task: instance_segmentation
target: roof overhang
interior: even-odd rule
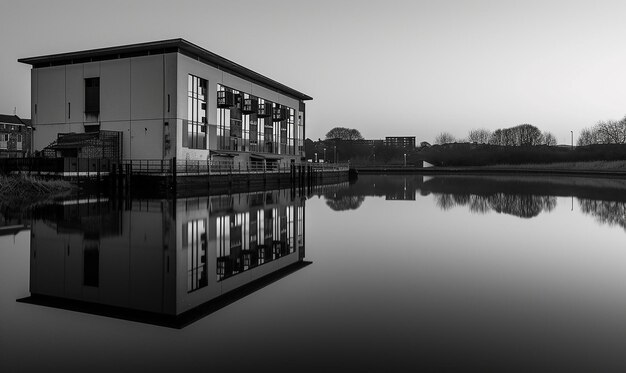
[[[214,156],[223,157],[228,157],[232,158],[240,154],[239,152],[231,152],[222,150],[218,151],[214,150],[209,150],[210,155]]]
[[[180,53],[216,68],[256,83],[302,101],[312,100],[312,97],[291,88],[222,57],[183,39],[179,38],[167,40],[96,49],[26,58],[19,58],[18,62],[32,65],[34,68],[91,62],[107,60],[168,53]]]
[[[279,160],[284,158],[284,157],[276,155],[264,154],[255,153],[251,153],[250,156],[256,158],[271,160]]]

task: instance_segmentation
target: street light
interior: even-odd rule
[[[334,147],[334,163],[337,163],[337,153],[336,144]]]
[[[405,152],[404,154],[404,167],[406,167],[406,158],[407,154]]]
[[[326,162],[326,148],[323,148],[324,152],[324,162]]]

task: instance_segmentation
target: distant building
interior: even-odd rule
[[[409,136],[405,137],[386,137],[385,140],[385,145],[393,147],[412,149],[414,149],[416,145],[416,140],[415,136]]]
[[[353,140],[353,141],[355,144],[372,146],[373,147],[385,144],[383,140],[373,139],[375,140],[369,139],[362,139],[360,140]]]
[[[0,114],[0,158],[15,157],[24,157],[30,155],[32,130],[30,119],[24,119],[20,118],[16,115],[10,115]]]
[[[311,97],[182,39],[168,40],[21,59],[18,61],[31,65],[31,93],[33,125],[35,129],[34,149],[47,154],[78,156],[97,153],[96,148],[111,144],[113,151],[103,150],[101,154],[116,153],[115,158],[132,159],[162,159],[203,160],[214,159],[237,163],[252,161],[289,163],[304,158],[305,104]]]

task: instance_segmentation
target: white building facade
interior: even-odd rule
[[[299,162],[304,158],[305,118],[305,101],[313,99],[306,95],[181,39],[163,41],[20,59],[19,61],[31,65],[31,105],[32,123],[34,128],[33,149],[39,152],[54,143],[60,134],[77,133],[113,132],[121,134],[119,157],[123,159],[163,159],[196,160],[223,159],[238,162],[257,161],[286,163]]]

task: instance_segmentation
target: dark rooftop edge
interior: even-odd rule
[[[46,295],[32,294],[28,297],[17,299],[16,302],[68,310],[102,316],[172,328],[181,329],[231,304],[311,264],[311,261],[300,260],[287,266],[210,300],[178,315],[171,315],[149,311],[145,311],[104,304],[95,303],[82,300],[77,300]]]
[[[35,68],[100,61],[106,60],[177,52],[224,71],[300,100],[313,100],[307,95],[231,61],[181,38],[174,39],[142,43],[65,53],[17,59],[19,62],[31,65]]]

